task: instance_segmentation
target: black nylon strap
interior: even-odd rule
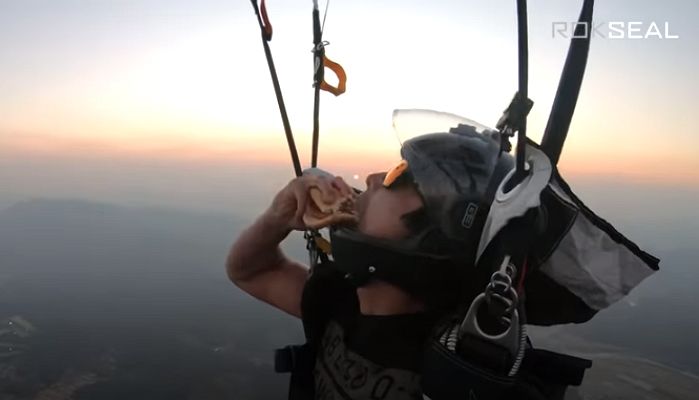
[[[434,340],[426,349],[422,380],[423,392],[432,400],[471,399],[497,400],[563,400],[567,386],[577,386],[582,382],[585,371],[593,365],[590,360],[574,357],[545,350],[528,349],[526,353],[521,371],[517,377],[510,377],[464,360]]]
[[[594,0],[584,0],[578,23],[570,45],[565,64],[541,144],[542,149],[547,155],[555,166],[558,162],[568,131],[576,105],[586,67],[590,43],[590,35],[585,33],[585,26],[590,27],[592,22],[594,4]]]
[[[319,121],[320,99],[320,86],[324,79],[324,57],[325,51],[322,42],[322,34],[318,9],[314,8],[312,16],[313,22],[313,39],[314,47],[313,51],[314,63],[314,99],[313,122],[312,154],[311,163],[311,167],[316,167],[318,160],[319,136]]]
[[[274,362],[275,372],[280,373],[285,373],[289,372],[294,373],[309,373],[312,371],[314,363],[314,353],[308,344],[302,345],[290,345],[275,351],[275,360]]]
[[[423,370],[422,383],[423,392],[432,400],[464,399],[499,399],[514,385],[515,379],[501,376],[469,363],[437,342],[432,342],[426,350]]]
[[[267,62],[270,72],[276,97],[282,120],[289,149],[296,177],[302,176],[302,170],[292,131],[290,125],[281,90],[276,70],[270,48],[268,42],[269,38],[265,30],[264,24],[261,17],[259,8],[256,0],[251,0],[261,30],[262,42]]]
[[[518,94],[523,99],[528,99],[528,33],[526,0],[517,0],[518,24],[518,61],[519,65],[518,70]],[[518,144],[516,156],[516,177],[512,180],[517,181],[527,176],[525,169],[526,129],[527,124],[526,113],[518,128]]]

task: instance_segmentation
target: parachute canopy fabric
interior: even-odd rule
[[[599,311],[611,305],[624,297],[646,278],[659,269],[659,259],[645,252],[619,232],[609,223],[592,212],[574,193],[562,177],[555,171],[548,185],[542,193],[542,202],[548,215],[547,230],[541,239],[536,243],[530,256],[535,270],[527,279],[526,285],[528,323],[539,325],[549,325],[567,323],[581,323],[587,321]]]
[[[585,322],[598,312],[624,297],[643,280],[658,269],[659,260],[641,249],[587,207],[573,192],[554,166],[547,184],[541,185],[540,202],[546,213],[546,230],[529,252],[529,273],[525,281],[527,324],[548,325]],[[463,253],[475,255],[483,226],[488,224],[489,208],[504,176],[514,168],[512,157],[507,154],[499,155],[499,135],[497,131],[457,115],[426,110],[396,110],[394,114],[394,129],[403,143],[401,154],[408,162],[416,183],[434,222],[446,237],[465,247]],[[536,144],[531,141],[532,150],[545,157]]]

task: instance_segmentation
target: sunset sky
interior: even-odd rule
[[[0,152],[4,165],[28,172],[27,160],[83,160],[85,168],[108,159],[112,164],[160,160],[213,166],[233,162],[239,167],[274,164],[284,171],[281,182],[291,176],[289,157],[254,14],[249,1],[117,0],[0,0]],[[324,92],[321,101],[321,166],[351,176],[390,166],[398,157],[398,142],[391,128],[391,113],[394,108],[429,108],[462,115],[492,127],[517,89],[515,1],[331,1],[324,36],[328,57],[342,64],[348,73],[348,92],[337,98]],[[693,125],[698,85],[697,25],[690,19],[699,14],[699,3],[692,1],[654,1],[616,0],[596,2],[596,21],[641,22],[641,35],[654,22],[680,39],[594,39],[581,95],[560,166],[564,173],[582,179],[610,178],[662,186],[699,185],[698,136]],[[275,31],[271,45],[294,132],[305,165],[309,163],[312,101],[311,0],[268,1],[268,8]],[[530,46],[530,97],[536,102],[529,119],[531,137],[540,140],[566,55],[568,40],[552,36],[552,23],[577,19],[581,1],[540,0],[529,2]]]

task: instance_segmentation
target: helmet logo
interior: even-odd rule
[[[475,221],[479,206],[474,203],[470,202],[467,207],[463,218],[461,224],[464,228],[469,229],[472,227]]]

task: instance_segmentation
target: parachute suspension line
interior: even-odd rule
[[[317,168],[319,140],[319,123],[320,101],[320,95],[321,83],[324,79],[324,60],[325,52],[324,45],[322,41],[322,29],[319,16],[318,0],[313,0],[313,10],[312,14],[313,30],[313,40],[314,82],[314,97],[313,120],[312,146],[311,167]],[[325,20],[324,17],[323,26]]]
[[[519,96],[524,99],[528,99],[528,36],[527,13],[527,7],[526,0],[517,0],[518,28],[518,61],[519,65],[518,70],[518,88]],[[525,114],[518,126],[516,161],[516,176],[513,181],[520,182],[527,174],[525,167],[526,133],[527,120]]]
[[[317,167],[317,161],[319,130],[319,94],[320,90],[328,91],[337,96],[345,91],[346,75],[343,68],[325,57],[324,47],[328,43],[322,41],[322,27],[320,21],[317,0],[313,0],[314,68],[314,83],[315,91],[313,144],[312,153],[312,167]],[[259,7],[257,0],[251,0],[260,28],[263,46],[267,62],[270,72],[284,128],[295,173],[297,177],[303,176],[303,172],[288,117],[271,51],[268,43],[272,38],[272,27],[266,9],[265,0],[261,0]],[[312,229],[306,231],[304,236],[307,242],[312,268],[316,265],[318,260],[326,261],[329,250],[329,244],[317,231]],[[324,70],[326,66],[337,75],[339,83],[336,88],[324,82]]]
[[[268,42],[272,39],[272,26],[269,21],[265,4],[265,0],[262,0],[259,8],[256,0],[251,0],[255,13],[257,17],[261,32],[263,46],[267,62],[270,72],[281,116],[292,161],[295,173],[297,177],[302,175],[302,170],[292,131],[290,125],[281,90],[271,52]]]
[[[322,36],[329,6],[329,0],[326,4],[323,20],[321,25],[319,11],[318,0],[313,0],[312,22],[313,26],[313,57],[314,73],[313,77],[314,97],[313,120],[312,146],[311,155],[311,168],[316,168],[318,163],[319,136],[320,93],[321,90],[329,91],[336,96],[344,92],[344,87],[346,79],[345,73],[341,66],[327,59],[325,55],[325,46],[329,43],[322,40]],[[319,261],[326,262],[330,253],[330,243],[316,230],[310,230],[305,233],[310,260],[311,272],[315,269]],[[326,83],[324,79],[324,72],[326,65],[338,76],[339,84],[337,88],[331,86]]]
[[[594,0],[584,0],[579,19],[569,49],[557,91],[542,140],[541,147],[555,166],[560,157],[576,105],[585,71],[588,57],[591,36],[587,34],[587,30],[592,24]]]
[[[325,47],[329,43],[322,40],[323,32],[329,6],[329,0],[326,6],[322,24],[321,24],[318,4],[318,0],[313,0],[313,11],[312,15],[313,25],[314,84],[313,138],[312,147],[311,167],[317,167],[319,142],[319,130],[320,92],[321,90],[329,92],[336,96],[345,92],[346,86],[346,74],[342,66],[327,58],[325,54]],[[332,86],[325,81],[325,67],[330,70],[338,77],[338,86]]]
[[[327,17],[327,15],[329,7],[330,0],[327,0],[326,3],[326,8],[325,8],[323,20],[321,26],[321,32],[324,32],[324,28]]]

